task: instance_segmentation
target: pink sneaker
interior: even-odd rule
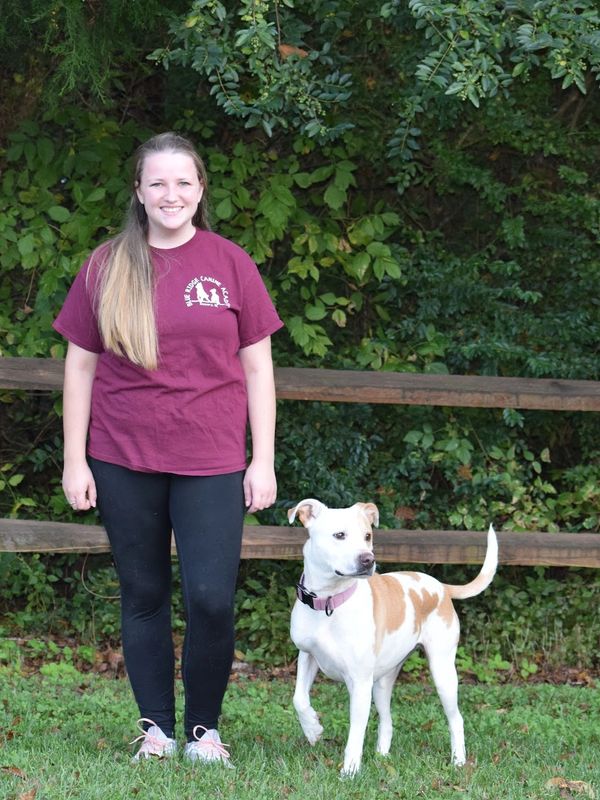
[[[170,757],[175,754],[177,746],[175,740],[166,736],[164,732],[150,719],[142,718],[137,722],[142,734],[134,739],[130,744],[140,741],[142,742],[138,751],[132,759],[135,762],[141,759],[153,756],[160,758]],[[150,723],[150,727],[146,731],[141,725],[145,722]]]
[[[184,752],[184,756],[191,761],[201,761],[205,763],[214,762],[219,762],[228,768],[234,768],[230,761],[230,755],[228,749],[229,745],[222,743],[219,733],[216,729],[207,729],[200,725],[196,725],[192,733],[196,740],[188,742],[185,746]],[[200,736],[196,735],[198,730],[204,731],[204,734]]]

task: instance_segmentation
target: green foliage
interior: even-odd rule
[[[291,663],[297,654],[289,636],[290,614],[295,595],[295,585],[300,577],[297,564],[286,565],[276,562],[258,562],[254,564],[244,564],[236,597],[236,619],[237,649],[249,663],[274,666]]]
[[[0,20],[0,66],[16,75],[21,83],[26,75],[35,74],[38,81],[44,72],[43,105],[56,108],[60,98],[65,95],[84,97],[96,102],[109,103],[114,90],[125,93],[125,82],[129,82],[133,68],[138,79],[145,71],[143,60],[150,46],[150,36],[161,30],[164,24],[164,4],[155,0],[129,0],[126,4],[116,0],[98,3],[75,0],[4,0]],[[31,41],[36,41],[35,55],[32,55]],[[171,5],[176,10],[179,4],[175,1]]]
[[[410,0],[409,7],[416,20],[417,29],[422,30],[431,50],[417,68],[417,78],[427,84],[432,83],[448,95],[457,95],[479,108],[481,98],[493,97],[508,90],[516,79],[527,79],[539,67],[548,71],[553,79],[560,79],[563,90],[574,84],[584,95],[592,84],[585,74],[588,70],[597,77],[600,66],[600,18],[595,0],[581,0],[566,7],[552,0],[532,3],[496,2],[492,0],[466,0],[456,3],[447,3],[442,0]],[[394,1],[385,4],[382,11],[387,18],[392,17],[400,4]]]
[[[70,284],[93,244],[118,229],[129,196],[127,176],[123,174],[123,154],[126,147],[131,152],[144,132],[132,122],[120,127],[115,121],[84,113],[71,114],[63,109],[46,122],[28,121],[9,137],[9,144],[5,152],[0,196],[0,295],[2,302],[0,317],[0,350],[2,354],[61,357],[65,353],[64,345],[50,335],[51,324]]]
[[[351,75],[336,66],[328,34],[332,26],[330,5],[318,2],[302,3],[303,16],[312,16],[315,24],[321,27],[321,40],[316,47],[307,45],[303,37],[311,28],[300,17],[292,14],[295,0],[243,0],[232,7],[217,0],[194,0],[190,9],[184,16],[175,18],[170,27],[173,43],[169,47],[156,49],[149,57],[168,68],[171,64],[188,66],[205,78],[210,86],[210,93],[225,113],[243,120],[248,129],[259,125],[270,137],[276,129],[295,129],[308,136],[322,139],[334,138],[350,127],[350,123],[331,124],[331,108],[350,97]]]
[[[210,92],[224,112],[243,121],[248,128],[260,125],[270,137],[277,130],[297,129],[312,137],[336,137],[356,124],[350,107],[361,87],[352,72],[352,59],[363,56],[366,43],[371,58],[381,60],[381,52],[396,67],[397,57],[381,45],[392,25],[403,40],[407,29],[414,27],[411,60],[400,61],[419,81],[418,94],[392,83],[391,88],[395,95],[397,128],[392,151],[398,146],[408,161],[419,147],[420,128],[415,123],[416,115],[445,94],[469,101],[478,108],[482,98],[508,97],[515,81],[524,82],[543,69],[565,89],[573,85],[584,94],[593,86],[593,77],[600,67],[600,19],[594,0],[582,0],[567,10],[556,0],[527,4],[469,1],[449,4],[441,0],[413,0],[408,4],[393,0],[374,8],[372,3],[349,3],[345,0],[297,3],[293,0],[247,0],[235,6],[215,0],[195,0],[183,15],[175,16],[171,24],[172,44],[155,50],[150,57],[168,68],[174,64],[190,67],[208,80]]]
[[[559,118],[551,124],[534,111],[507,119],[499,107],[490,105],[480,113],[476,130],[468,118],[458,136],[464,145],[456,151],[457,131],[441,130],[423,156],[431,160],[427,176],[416,176],[407,196],[414,224],[391,186],[372,202],[372,160],[363,133],[348,133],[342,143],[317,147],[300,135],[287,148],[282,142],[266,148],[251,139],[234,143],[229,151],[217,146],[218,130],[189,110],[173,124],[184,133],[201,140],[212,180],[214,216],[221,232],[245,246],[261,266],[286,324],[289,339],[278,337],[287,360],[303,355],[338,366],[380,369],[594,378],[599,373],[595,349],[600,323],[594,300],[598,199],[584,188],[593,181],[595,163],[584,145],[595,129],[587,126],[577,150]],[[8,138],[0,204],[1,277],[0,347],[5,354],[60,355],[63,346],[50,332],[50,323],[71,278],[92,245],[117,230],[128,195],[127,158],[147,130],[132,122],[120,126],[112,119],[66,109],[40,123],[28,122]],[[483,136],[494,142],[487,156],[478,145],[465,146],[469,138]],[[535,161],[542,147],[550,159],[542,172]],[[496,159],[499,147],[511,148],[510,160]],[[561,338],[550,335],[559,321]]]
[[[477,599],[460,603],[457,610],[461,619],[462,644],[475,660],[485,662],[498,654],[511,665],[513,672],[524,678],[540,670],[565,666],[588,668],[598,664],[600,629],[597,618],[588,614],[589,605],[597,606],[600,590],[600,581],[596,572],[589,570],[568,570],[536,568],[519,572],[502,567],[489,590]],[[451,583],[460,573],[454,568],[446,568],[439,573],[441,578]]]
[[[594,441],[588,438],[594,422],[578,431],[575,418],[565,419],[557,426],[555,414],[526,414],[523,429],[505,423],[500,412],[477,410],[412,409],[351,405],[343,407],[321,403],[305,404],[284,402],[280,405],[276,461],[281,505],[288,508],[303,497],[315,496],[330,505],[350,505],[358,499],[375,501],[380,509],[382,524],[386,527],[404,526],[427,529],[451,528],[485,530],[492,520],[498,529],[527,530],[599,530],[598,499],[599,455]],[[565,468],[561,463],[565,444],[571,453],[582,453],[582,463],[576,468]],[[281,525],[282,512],[278,509],[263,513],[263,520]]]
[[[120,635],[120,614],[118,604],[119,590],[114,570],[108,557],[98,556],[83,559],[79,556],[0,553],[0,576],[3,582],[2,601],[2,621],[16,631],[30,634],[78,635],[84,643],[118,639]],[[67,653],[62,656],[70,661]]]
[[[88,251],[118,229],[130,194],[128,160],[135,146],[152,132],[172,127],[195,140],[209,167],[214,227],[246,248],[258,263],[287,328],[273,339],[277,365],[465,374],[600,379],[597,285],[599,121],[593,77],[597,70],[595,12],[586,1],[565,12],[564,4],[418,3],[325,2],[169,2],[173,41],[165,43],[159,18],[152,13],[145,37],[138,26],[146,5],[128,4],[124,26],[114,31],[116,3],[35,2],[19,17],[12,3],[0,23],[0,42],[34,30],[46,44],[32,65],[11,45],[1,56],[20,74],[8,94],[22,102],[18,114],[4,113],[0,156],[0,355],[62,357],[66,346],[50,325]],[[260,521],[282,524],[284,509],[303,496],[316,496],[333,505],[371,499],[380,506],[384,526],[484,528],[492,519],[499,529],[599,530],[598,415],[298,404],[280,404],[277,465],[281,500]],[[60,490],[60,397],[4,391],[0,396],[0,510],[3,516],[75,520]],[[109,562],[95,562],[90,573],[77,557],[2,556],[8,622],[18,627],[37,626],[45,614],[56,631],[69,623],[84,636],[118,636],[117,603],[85,592],[81,577],[98,596],[117,593]],[[240,583],[240,648],[248,657],[283,664],[290,658],[284,609],[292,581],[260,575],[259,583]],[[86,104],[51,103],[51,111],[36,111],[44,69],[66,87],[71,74],[105,94],[110,110],[98,111],[85,89]],[[486,653],[482,663],[513,659],[504,646]],[[140,56],[150,52],[169,65],[168,73]],[[574,650],[593,647],[580,628]],[[445,58],[427,72],[427,59],[436,51]],[[109,68],[91,76],[99,52]],[[445,95],[454,80],[464,88]],[[528,669],[524,644],[518,662]]]

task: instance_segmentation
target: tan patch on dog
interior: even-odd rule
[[[455,612],[451,597],[448,591],[444,590],[442,598],[439,604],[438,611],[439,615],[449,628],[451,627],[455,616]]]
[[[421,581],[422,577],[421,573],[413,572],[406,572],[402,574],[404,574],[409,577],[418,582]]]
[[[312,518],[313,514],[313,510],[312,505],[308,504],[298,506],[297,511],[297,515],[301,523],[306,527],[308,521]]]
[[[422,626],[426,619],[433,610],[437,608],[439,600],[438,596],[430,593],[425,589],[421,594],[414,589],[410,589],[409,593],[415,612],[414,628],[415,634],[421,630]]]
[[[373,601],[373,614],[375,626],[375,636],[374,651],[378,655],[385,635],[394,631],[401,627],[406,617],[406,600],[404,588],[397,580],[390,575],[375,575],[368,579]]]
[[[356,504],[364,511],[364,512],[370,524],[378,528],[379,522],[379,513],[378,509],[376,505],[372,503],[364,503],[360,502]]]
[[[428,616],[436,610],[448,627],[451,625],[454,617],[454,610],[450,596],[448,592],[444,591],[441,598],[436,594],[423,590],[421,594],[414,589],[409,589],[409,595],[414,607],[415,613],[414,630],[416,634],[420,631]]]

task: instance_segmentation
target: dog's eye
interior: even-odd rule
[[[345,532],[340,531],[333,534],[333,537],[339,540],[342,540],[346,538],[346,536]]]
[[[370,532],[365,534],[365,539],[368,543],[369,542],[372,540],[372,535]]]

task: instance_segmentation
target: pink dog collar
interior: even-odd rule
[[[298,599],[303,603],[315,610],[324,610],[327,616],[331,615],[335,609],[341,605],[353,595],[357,587],[357,581],[352,584],[349,588],[337,594],[326,597],[317,597],[314,592],[307,591],[304,585],[304,575],[303,573],[296,587],[296,594]]]

